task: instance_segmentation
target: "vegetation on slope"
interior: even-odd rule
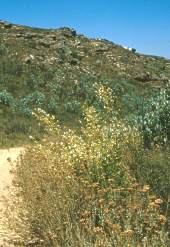
[[[91,106],[96,106],[97,104],[93,87],[94,83],[101,83],[109,86],[115,90],[117,94],[121,94],[124,100],[128,100],[126,105],[130,106],[131,103],[140,96],[147,94],[155,88],[163,87],[170,77],[170,62],[163,58],[143,55],[129,51],[118,45],[106,40],[96,39],[88,39],[82,35],[78,35],[75,30],[67,28],[48,30],[25,27],[11,24],[4,22],[0,22],[0,127],[0,146],[14,145],[29,141],[28,136],[33,133],[39,138],[43,131],[32,118],[32,112],[34,108],[40,107],[48,113],[55,115],[61,122],[70,125],[75,126],[81,115],[81,104],[85,103]],[[126,115],[129,109],[125,109]]]
[[[169,246],[168,230],[169,226],[170,176],[169,172],[170,158],[169,151],[170,129],[170,61],[163,58],[143,55],[127,50],[120,46],[106,40],[90,39],[77,34],[75,30],[67,28],[48,30],[31,28],[0,22],[0,146],[19,145],[34,140],[31,146],[20,159],[14,172],[16,193],[13,208],[18,208],[18,218],[10,217],[10,223],[20,237],[20,245],[65,247],[70,246],[82,247],[117,246],[128,246],[155,247]]]
[[[34,146],[28,148],[15,169],[15,183],[17,199],[14,197],[14,206],[17,205],[19,219],[13,218],[11,224],[17,230],[21,244],[30,244],[37,246],[52,246],[56,247],[77,246],[93,246],[97,247],[102,246],[135,246],[156,247],[169,246],[168,229],[168,218],[169,176],[165,179],[163,170],[160,174],[154,166],[154,157],[152,152],[161,153],[161,147],[157,146],[147,153],[144,147],[143,135],[136,126],[130,125],[126,119],[121,117],[117,105],[116,97],[110,88],[99,85],[95,91],[100,102],[103,107],[103,111],[98,111],[93,107],[84,106],[83,117],[79,135],[73,130],[65,128],[40,109],[34,115],[45,127],[46,134],[40,142],[35,141]],[[165,160],[170,157],[167,151],[167,157],[156,158],[157,163],[161,168],[166,167]],[[164,188],[158,187],[163,182]],[[150,169],[153,169],[150,178]]]

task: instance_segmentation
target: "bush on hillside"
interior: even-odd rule
[[[166,87],[167,88],[161,89],[152,96],[149,100],[145,101],[142,108],[141,109],[140,116],[137,118],[142,131],[145,143],[145,144],[148,148],[154,144],[159,144],[163,145],[167,143],[170,139],[170,84],[168,83]]]
[[[0,92],[0,104],[4,106],[13,107],[14,109],[15,105],[15,101],[13,97],[10,93],[5,90],[1,91]]]
[[[4,44],[0,44],[0,56],[3,56],[7,54],[8,50],[8,49]]]
[[[64,104],[64,107],[67,112],[74,113],[75,114],[76,113],[80,113],[81,111],[81,103],[75,100],[76,101],[69,101]]]
[[[35,91],[35,92],[26,96],[20,100],[19,105],[20,111],[26,116],[30,117],[32,116],[32,112],[35,107],[39,107],[40,106],[44,103],[45,103],[45,98],[44,94],[38,91]]]
[[[53,99],[50,99],[48,105],[47,104],[47,109],[50,114],[54,114],[55,115],[58,111],[59,105],[58,100],[54,99],[56,98],[51,98]]]

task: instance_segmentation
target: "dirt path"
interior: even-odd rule
[[[23,148],[13,148],[9,149],[0,149],[0,247],[7,247],[11,245],[7,244],[5,245],[6,239],[7,241],[10,236],[10,239],[13,233],[11,232],[9,232],[8,228],[7,230],[3,223],[5,219],[4,210],[5,212],[5,206],[4,201],[5,203],[5,198],[9,199],[9,191],[12,184],[12,175],[10,172],[11,166],[9,161],[7,160],[15,161],[20,153],[21,152],[23,151]]]

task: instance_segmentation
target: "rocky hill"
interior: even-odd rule
[[[144,55],[137,52],[134,49],[130,50],[105,39],[91,39],[79,34],[73,29],[68,28],[50,29],[42,29],[16,25],[2,21],[0,21],[0,120],[0,146],[7,145],[9,139],[18,140],[18,142],[31,133],[39,133],[41,131],[35,121],[31,116],[33,107],[42,107],[48,112],[55,115],[61,120],[73,124],[79,113],[82,101],[91,104],[95,104],[95,97],[93,91],[93,84],[96,82],[111,86],[113,88],[117,87],[125,97],[128,92],[131,95],[143,95],[156,88],[163,87],[170,79],[170,61],[162,57]]]

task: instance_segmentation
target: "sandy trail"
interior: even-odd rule
[[[9,161],[7,160],[15,161],[20,153],[25,149],[22,148],[12,148],[8,149],[0,149],[0,247],[4,247],[13,246],[8,244],[5,245],[5,243],[11,235],[12,233],[7,229],[6,228],[3,223],[5,215],[4,216],[5,207],[5,203],[4,205],[5,199],[5,198],[9,199],[9,192],[10,188],[12,185],[12,174],[10,173],[11,167],[11,165]]]

